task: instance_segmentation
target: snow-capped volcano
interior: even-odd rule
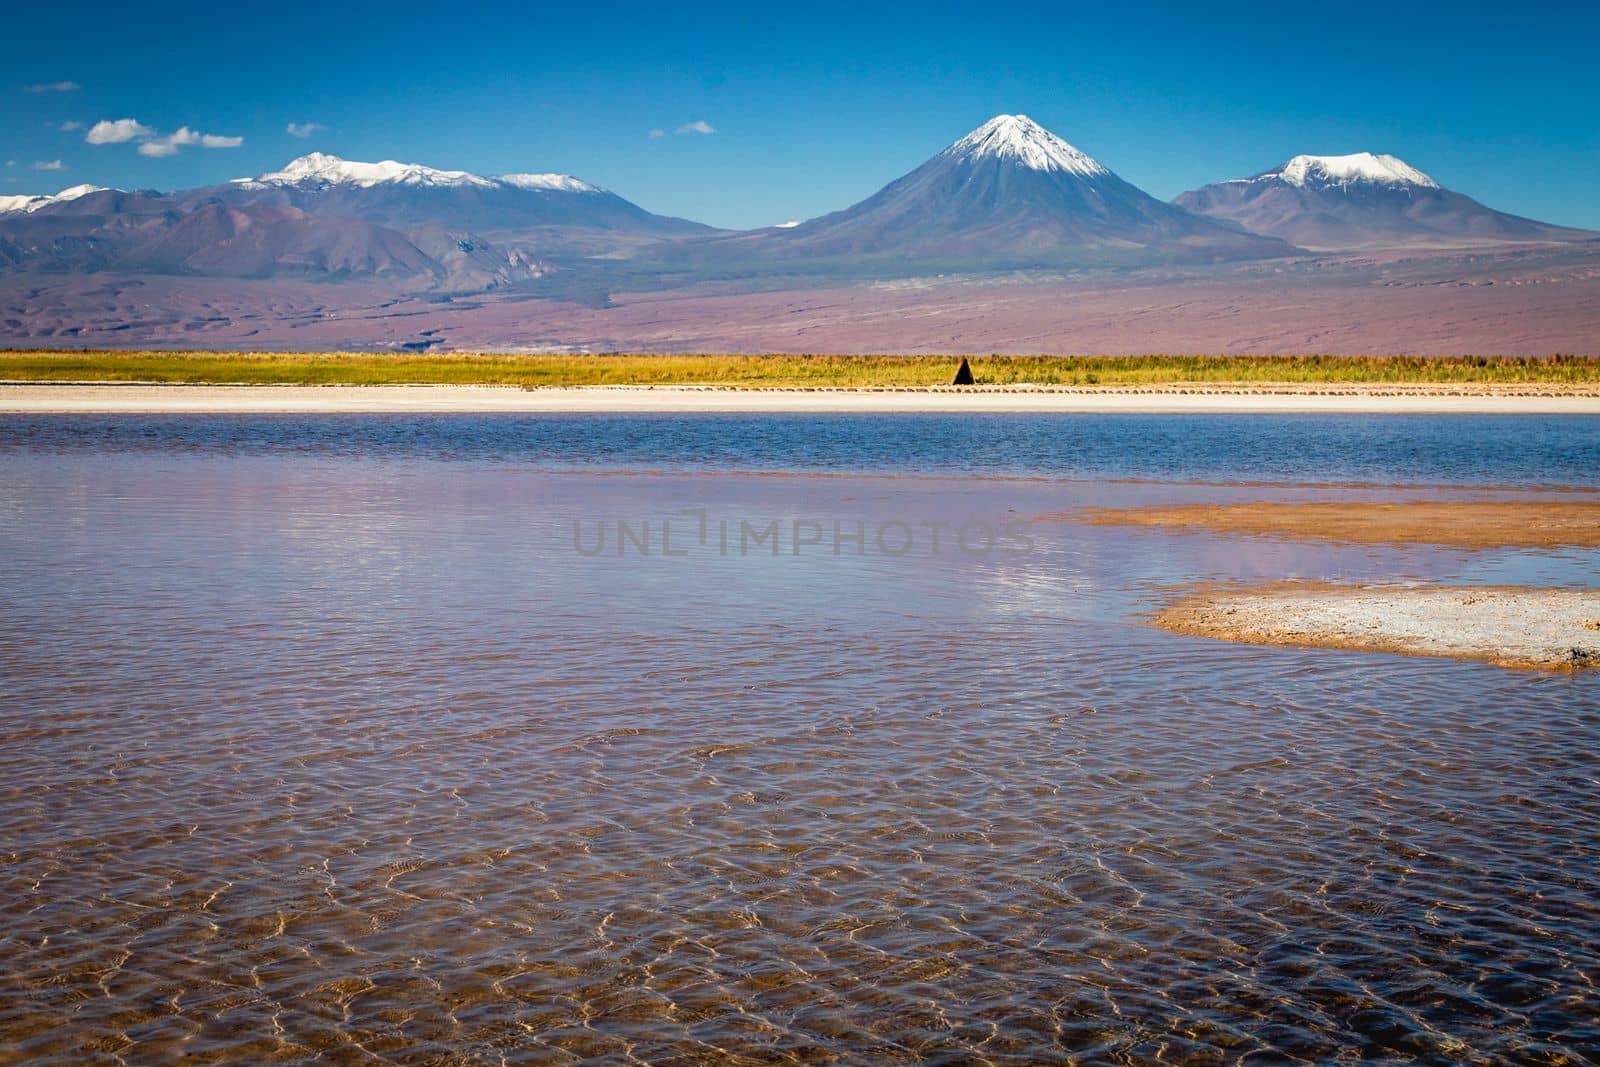
[[[1191,211],[1232,222],[1254,232],[1280,237],[1306,248],[1328,250],[1382,247],[1444,247],[1499,242],[1585,241],[1595,235],[1495,211],[1466,196],[1447,190],[1429,175],[1393,155],[1363,152],[1336,156],[1298,155],[1279,166],[1249,177],[1209,185],[1178,196],[1174,203]]]
[[[797,257],[836,260],[843,269],[911,270],[1014,269],[1269,257],[1290,254],[1295,250],[1281,241],[1246,233],[1154,199],[1122,179],[1099,162],[1025,116],[1000,114],[947,147],[921,166],[853,207],[762,237],[750,249],[791,263]]]
[[[1109,175],[1110,171],[1093,158],[1042,127],[1024,115],[1000,115],[990,120],[946,149],[941,157],[973,162],[989,158],[1013,161],[1029,169],[1043,171],[1059,171],[1086,177]]]

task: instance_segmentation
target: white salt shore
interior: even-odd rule
[[[1166,387],[1135,389],[960,388],[856,390],[832,389],[741,389],[687,386],[540,388],[481,386],[300,386],[0,383],[0,413],[299,413],[682,412],[1268,412],[1600,414],[1600,395],[1551,390],[1503,391],[1432,388]]]
[[[1192,595],[1158,612],[1155,625],[1181,633],[1249,643],[1375,651],[1484,660],[1505,666],[1564,669],[1600,666],[1600,590],[1515,587],[1346,586],[1315,583],[1286,583],[1243,590],[1221,588]]]

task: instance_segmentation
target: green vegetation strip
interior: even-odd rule
[[[369,385],[400,384],[493,385],[533,387],[619,385],[703,385],[750,388],[808,387],[843,388],[917,387],[949,384],[960,357],[942,356],[708,355],[559,355],[153,352],[11,352],[0,352],[0,380],[247,384]],[[1221,356],[1149,356],[1132,357],[972,356],[972,368],[980,385],[1146,386],[1192,384],[1600,384],[1600,360],[1560,355],[1540,358],[1459,357]]]

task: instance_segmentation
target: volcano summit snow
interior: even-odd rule
[[[1314,187],[1343,186],[1362,182],[1395,187],[1440,188],[1439,184],[1427,175],[1392,155],[1362,152],[1343,156],[1298,155],[1276,170],[1243,182],[1250,182],[1275,179],[1297,187]]]
[[[1281,166],[1250,177],[1209,185],[1178,196],[1174,203],[1191,211],[1234,223],[1254,232],[1277,236],[1308,249],[1325,250],[1394,247],[1444,247],[1511,242],[1560,242],[1592,239],[1596,235],[1495,211],[1462,194],[1450,191],[1426,174],[1393,155],[1365,152],[1336,156],[1296,155]]]
[[[266,204],[295,207],[318,216],[337,215],[403,228],[434,224],[450,227],[499,232],[540,227],[574,227],[610,231],[652,238],[715,232],[706,226],[653,214],[600,187],[566,174],[516,173],[490,178],[462,170],[442,170],[414,163],[352,161],[322,153],[312,153],[291,161],[282,170],[196,191],[199,195],[234,204]]]
[[[495,182],[464,171],[444,171],[416,164],[407,164],[389,160],[376,163],[350,161],[319,152],[300,157],[292,161],[280,171],[262,175],[254,179],[235,179],[234,184],[243,186],[260,185],[288,186],[310,184],[347,185],[368,188],[384,184],[392,184],[431,187],[469,187],[492,188]]]
[[[1095,178],[1111,175],[1110,171],[1094,159],[1042,127],[1024,115],[1000,115],[948,147],[940,156],[970,162],[991,158],[1013,161],[1030,169],[1044,171],[1059,171],[1087,178]]]
[[[72,201],[92,193],[105,191],[102,187],[86,184],[81,184],[63,190],[53,195],[0,195],[0,214],[34,212],[53,205]]]
[[[387,184],[432,188],[480,188],[510,187],[525,190],[601,194],[606,190],[569,175],[550,173],[518,173],[489,178],[463,171],[451,171],[389,160],[376,163],[350,161],[324,153],[311,153],[291,161],[283,170],[252,178],[235,179],[232,184],[242,186],[345,185],[366,188]]]

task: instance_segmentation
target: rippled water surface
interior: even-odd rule
[[[1521,673],[1448,660],[1226,645],[1151,630],[1139,618],[1183,582],[1287,577],[1597,584],[1597,554],[1312,545],[1028,520],[1078,507],[1181,500],[1422,496],[1443,490],[1187,484],[1161,480],[1595,485],[1597,423],[1558,419],[996,418],[6,419],[0,428],[0,1061],[655,1062],[1281,1062],[1285,1060],[1580,1063],[1600,1050],[1600,674]]]

